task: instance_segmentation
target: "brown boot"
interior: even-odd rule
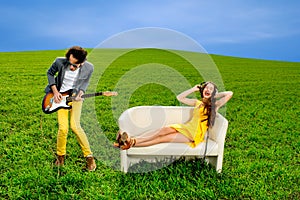
[[[132,147],[136,144],[136,139],[134,138],[128,138],[126,142],[124,142],[124,144],[119,147],[123,150],[127,150]]]
[[[95,160],[93,156],[87,156],[86,158],[87,166],[87,170],[91,172],[91,171],[95,171],[96,169],[96,165]]]
[[[64,155],[58,155],[55,163],[56,166],[63,166],[64,165],[64,161],[65,157]]]
[[[128,133],[126,132],[122,132],[122,134],[119,130],[116,140],[118,141],[114,143],[114,147],[117,147],[123,149],[121,150],[126,150],[132,147],[136,144],[136,139],[134,138],[129,137]]]
[[[125,132],[118,131],[116,138],[116,142],[113,143],[113,146],[119,148],[123,146],[127,143],[128,137],[129,137],[127,133]]]
[[[121,133],[119,130],[116,137],[116,140],[113,144],[114,147],[120,148],[121,143],[122,145],[121,140]]]

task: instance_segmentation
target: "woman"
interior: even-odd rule
[[[204,135],[208,128],[214,125],[214,120],[217,112],[219,108],[226,104],[226,102],[233,96],[233,92],[229,91],[217,93],[217,88],[215,84],[211,82],[204,82],[199,85],[195,85],[194,87],[187,90],[178,95],[177,98],[180,102],[194,107],[193,116],[190,121],[184,124],[174,124],[164,127],[155,133],[151,136],[147,138],[130,138],[126,132],[121,133],[119,132],[117,136],[117,142],[113,145],[124,150],[128,149],[133,146],[138,147],[150,146],[155,144],[171,142],[176,143],[188,143],[191,147],[195,147],[204,140]],[[194,92],[200,92],[202,100],[194,99],[187,98],[187,96]]]

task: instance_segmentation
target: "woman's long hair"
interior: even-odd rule
[[[212,82],[203,82],[202,84],[201,82],[199,89],[203,104],[204,104],[204,111],[206,111],[207,119],[203,120],[204,121],[208,120],[207,121],[207,123],[208,127],[212,127],[214,125],[216,114],[216,100],[215,96],[217,92],[217,86]],[[210,83],[214,85],[214,89],[212,93],[210,98],[207,98],[209,99],[203,97],[203,94],[204,88]]]

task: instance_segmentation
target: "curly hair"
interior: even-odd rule
[[[65,57],[66,57],[68,61],[72,53],[73,57],[77,59],[78,60],[76,64],[78,64],[83,63],[86,59],[87,55],[87,51],[81,47],[79,46],[74,46],[70,48],[69,48],[65,55]]]
[[[207,124],[210,128],[211,127],[214,125],[216,114],[216,100],[215,96],[217,92],[217,86],[212,82],[203,82],[200,84],[199,91],[202,98],[202,101],[204,105],[204,110],[208,118],[202,121],[206,121],[207,119]],[[214,87],[213,93],[212,93],[210,98],[204,98],[203,92],[205,87],[210,83],[215,86]]]

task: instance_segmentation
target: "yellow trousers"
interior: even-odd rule
[[[65,155],[66,153],[67,138],[69,127],[69,113],[70,115],[70,127],[71,129],[76,135],[84,156],[85,157],[92,154],[88,140],[86,135],[80,124],[80,120],[82,105],[83,101],[74,101],[72,104],[72,109],[70,110],[64,109],[60,109],[57,111],[58,115],[58,124],[59,126],[57,138],[57,155]]]

